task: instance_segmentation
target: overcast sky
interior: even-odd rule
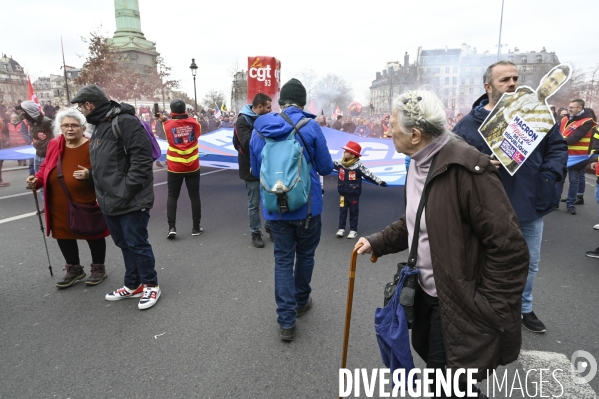
[[[403,54],[408,51],[412,63],[420,45],[425,49],[457,48],[464,42],[479,50],[497,53],[501,7],[501,0],[403,1],[397,0],[353,2],[304,0],[300,2],[227,1],[199,1],[195,2],[140,0],[141,27],[146,39],[156,42],[157,49],[172,68],[172,78],[180,80],[181,88],[193,98],[193,81],[189,66],[193,57],[198,65],[197,84],[198,103],[209,89],[221,90],[229,99],[232,77],[229,71],[236,63],[246,71],[248,56],[273,56],[281,60],[282,84],[302,70],[311,69],[321,76],[331,72],[341,76],[353,87],[355,100],[364,101],[371,82],[388,61],[403,61]],[[10,3],[10,15],[4,14],[1,25],[0,52],[11,56],[24,67],[33,80],[39,76],[61,73],[60,36],[63,40],[67,65],[81,67],[88,50],[80,38],[97,29],[111,36],[116,29],[113,0],[80,1],[44,0]],[[589,71],[599,64],[599,25],[593,21],[599,13],[599,0],[579,0],[573,3],[544,0],[505,0],[502,41],[510,49],[517,47],[522,51],[555,51],[561,62],[570,62]]]

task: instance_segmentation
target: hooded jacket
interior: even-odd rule
[[[424,189],[427,193],[427,201],[423,215],[426,221],[434,279],[439,301],[442,332],[445,345],[447,368],[478,368],[478,373],[474,376],[479,380],[486,378],[486,370],[493,370],[499,365],[505,365],[517,360],[521,344],[521,299],[527,277],[529,258],[528,248],[520,230],[517,218],[502,187],[498,172],[488,157],[459,140],[451,140],[439,151],[431,179]],[[378,233],[367,237],[375,255],[380,256],[408,249],[408,232],[405,214],[400,219]]]
[[[555,183],[562,181],[566,171],[567,157],[567,146],[559,131],[559,127],[557,123],[546,135],[512,177],[503,166],[499,170],[504,188],[520,222],[536,220],[553,211],[559,200],[555,193]],[[492,154],[491,150],[478,130],[490,112],[483,107],[489,102],[486,93],[476,101],[471,112],[467,115],[454,127],[453,132],[459,135],[469,144],[475,147],[481,152],[488,155]]]
[[[250,165],[250,140],[252,136],[253,124],[259,115],[253,112],[250,104],[244,106],[240,112],[235,124],[234,132],[242,148],[238,152],[239,175],[240,179],[251,181],[255,181],[259,180],[252,175]]]
[[[313,217],[322,213],[323,203],[319,174],[325,176],[332,172],[334,165],[321,128],[315,120],[315,115],[303,111],[295,106],[291,106],[283,111],[295,125],[305,117],[312,119],[300,131],[307,148],[307,161],[313,166],[310,172],[311,182],[311,211]],[[251,173],[256,179],[260,179],[260,171],[262,159],[261,153],[266,141],[259,135],[279,141],[285,140],[294,128],[289,124],[277,113],[270,113],[259,117],[255,122],[254,128],[258,134],[252,135],[250,142],[250,155]],[[289,211],[282,214],[269,211],[263,206],[263,215],[266,220],[304,220],[307,216],[307,203],[301,208],[295,211]],[[302,142],[296,133],[296,140]]]
[[[33,145],[36,150],[36,155],[41,158],[45,158],[49,141],[54,138],[53,129],[53,120],[40,113],[38,105],[32,101],[25,101],[21,103],[21,108],[25,113],[25,117],[29,123],[30,131],[33,141]]]
[[[90,139],[90,154],[92,169],[91,173],[98,203],[103,213],[112,216],[128,213],[134,211],[151,208],[154,202],[152,145],[144,128],[136,117],[134,107],[125,103],[119,104],[113,101],[107,101],[98,105],[86,118],[88,123],[96,126]],[[111,120],[115,115],[119,115],[118,121],[121,132],[121,140],[118,142],[112,130]]]

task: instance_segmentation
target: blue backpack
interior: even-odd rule
[[[261,152],[262,162],[260,173],[261,190],[264,207],[269,211],[282,214],[288,211],[296,211],[308,202],[308,222],[311,217],[310,206],[310,192],[311,184],[310,173],[312,166],[306,159],[307,146],[299,130],[309,122],[310,118],[305,118],[295,124],[282,112],[280,115],[290,124],[295,127],[285,140],[279,141],[259,135],[265,139],[266,143]],[[303,147],[295,138],[296,132],[302,141]]]

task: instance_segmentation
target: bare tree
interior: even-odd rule
[[[154,92],[156,88],[151,80],[135,71],[124,61],[119,56],[119,50],[112,43],[110,39],[97,32],[91,32],[89,38],[82,37],[83,41],[88,44],[89,53],[84,63],[79,76],[75,79],[75,83],[79,85],[95,84],[103,88],[108,95],[116,99],[123,99],[140,98],[144,96],[154,97]]]
[[[220,108],[222,104],[225,100],[225,96],[223,92],[212,89],[207,93],[202,100],[202,104],[206,109],[210,109],[216,107]]]
[[[296,79],[300,80],[306,89],[308,101],[314,97],[318,82],[318,74],[314,70],[310,69],[303,69],[293,74]]]
[[[327,110],[334,109],[337,105],[342,109],[346,108],[352,100],[353,96],[352,90],[342,77],[334,74],[328,74],[319,80],[316,86],[314,96],[316,103],[321,107]]]

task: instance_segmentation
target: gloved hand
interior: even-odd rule
[[[381,185],[379,186],[386,187],[388,186],[387,182],[383,181],[379,184]]]

